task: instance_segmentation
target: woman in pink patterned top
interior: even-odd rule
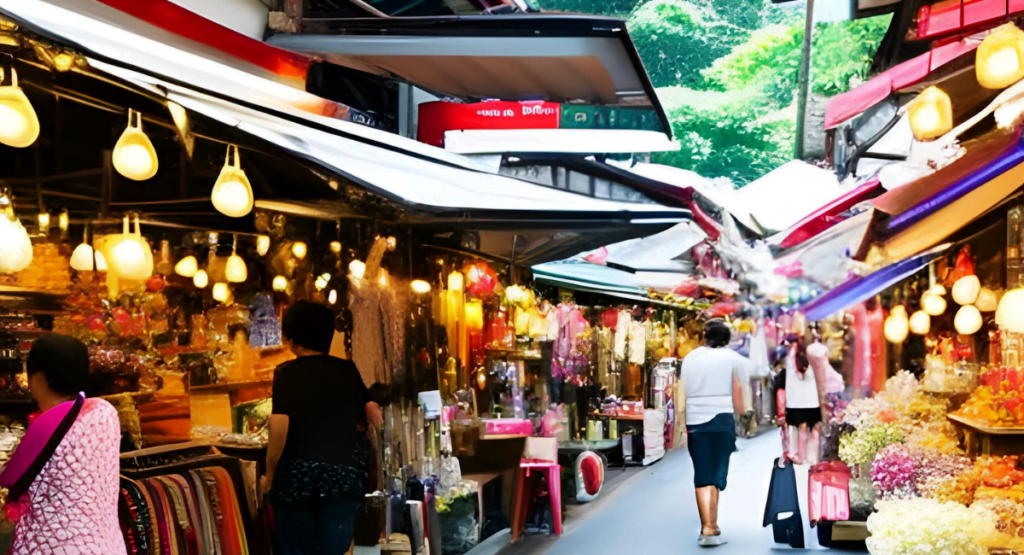
[[[11,555],[125,555],[126,549],[118,522],[119,461],[120,427],[116,409],[104,400],[90,398],[81,403],[78,414],[61,439],[58,432],[50,436],[56,445],[48,459],[17,503],[17,521]],[[49,335],[37,340],[29,353],[27,364],[31,393],[42,412],[68,410],[69,404],[76,405],[79,392],[88,390],[89,358],[85,345],[69,336]]]

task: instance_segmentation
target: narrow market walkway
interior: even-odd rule
[[[540,535],[528,536],[500,551],[500,555],[618,555],[629,553],[677,554],[703,552],[696,544],[699,525],[692,484],[693,469],[686,449],[670,452],[665,459],[628,480],[609,495],[598,500],[594,509],[568,522],[562,538]],[[781,553],[806,553],[819,550],[813,531],[805,526],[808,549],[796,550],[773,542],[771,529],[761,527],[772,462],[779,455],[780,445],[778,432],[770,431],[753,439],[738,441],[739,450],[732,458],[728,487],[722,496],[719,522],[729,544],[705,551],[717,555],[755,555]],[[806,470],[797,479],[806,483]],[[806,498],[805,490],[800,497]]]

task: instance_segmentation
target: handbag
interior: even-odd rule
[[[801,512],[799,507],[795,473],[792,463],[781,457],[774,461],[768,497],[763,520],[763,528],[772,525],[775,543],[788,544],[794,548],[801,549],[805,547]]]

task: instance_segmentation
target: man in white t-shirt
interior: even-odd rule
[[[705,326],[703,332],[704,344],[688,354],[683,361],[681,379],[685,396],[683,400],[688,438],[687,444],[694,467],[694,483],[702,528],[697,544],[707,547],[724,544],[717,522],[719,492],[726,488],[730,455],[735,451],[736,432],[734,414],[745,414],[751,406],[749,383],[751,364],[748,359],[728,348],[731,336],[730,326],[719,320],[711,320]]]

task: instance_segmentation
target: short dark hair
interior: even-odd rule
[[[42,373],[50,390],[61,395],[74,395],[80,392],[88,392],[91,386],[90,371],[90,360],[87,347],[76,338],[58,334],[50,334],[39,338],[33,345],[26,360],[27,373],[31,375]]]
[[[331,310],[325,305],[303,300],[299,300],[291,305],[282,319],[281,328],[282,334],[286,339],[299,346],[320,353],[329,353],[333,338],[334,330],[334,316]]]
[[[727,346],[731,340],[731,329],[726,323],[720,320],[711,320],[705,324],[703,331],[703,335],[709,347],[715,348],[719,348]]]

